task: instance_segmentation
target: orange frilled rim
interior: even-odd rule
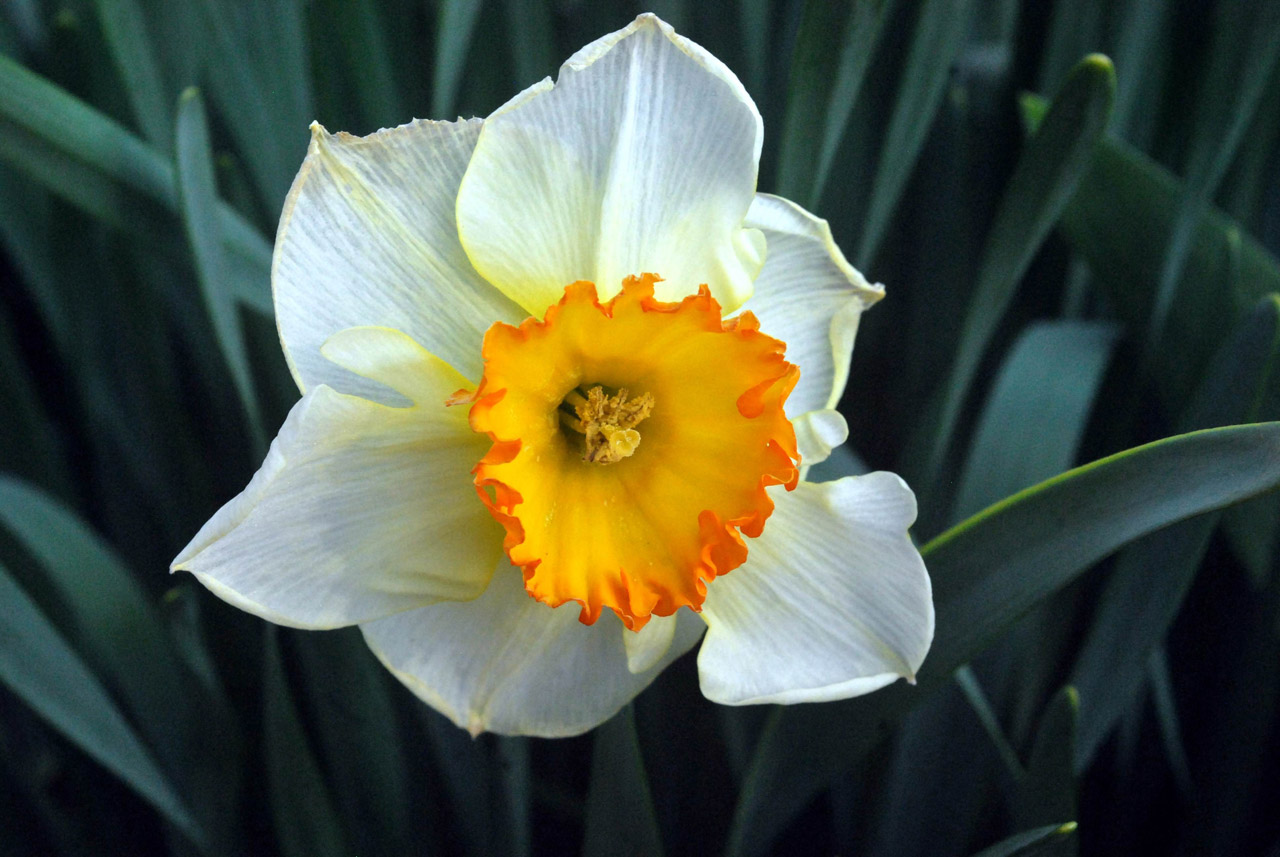
[[[472,402],[469,424],[494,442],[474,471],[477,493],[506,531],[504,547],[512,563],[521,568],[529,595],[551,606],[578,601],[582,623],[593,624],[605,608],[614,610],[628,628],[639,631],[652,615],[669,616],[682,606],[700,610],[708,582],[742,564],[748,553],[742,536],[758,537],[774,507],[765,488],[780,484],[793,489],[800,476],[794,428],[784,414],[784,402],[800,376],[798,368],[784,359],[785,344],[760,332],[757,319],[748,311],[726,321],[706,286],[679,303],[654,300],[655,274],[627,277],[619,294],[602,304],[592,282],[574,282],[541,321],[530,318],[517,327],[499,323],[489,329],[483,343],[485,374],[475,393],[460,392],[450,403]],[[651,413],[636,427],[641,441],[630,457],[604,465],[584,460],[583,436],[566,427],[562,406],[567,395],[595,386],[653,399]]]

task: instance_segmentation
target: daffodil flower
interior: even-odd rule
[[[248,488],[218,511],[174,561],[226,601],[276,623],[315,630],[357,624],[379,659],[419,697],[471,732],[576,735],[606,720],[701,638],[698,667],[703,694],[724,704],[833,700],[871,691],[917,672],[933,636],[929,576],[907,533],[916,513],[914,495],[896,475],[882,472],[815,485],[799,477],[848,435],[835,405],[843,390],[860,313],[884,294],[847,263],[823,221],[781,198],[755,192],[763,122],[743,86],[721,62],[650,14],[582,49],[550,80],[531,86],[484,120],[413,123],[358,139],[317,126],[281,217],[272,271],[277,322],[289,365],[302,394]]]

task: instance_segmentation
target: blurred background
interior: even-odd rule
[[[941,854],[1280,854],[1280,622],[1275,493],[1248,499],[1278,482],[1276,447],[1248,446],[1266,427],[1215,432],[1153,446],[1049,483],[936,539],[991,504],[1075,466],[1182,433],[1280,417],[1280,388],[1271,370],[1280,331],[1280,4],[1266,0],[910,0],[662,0],[649,7],[733,68],[761,108],[766,130],[759,189],[784,194],[828,219],[845,254],[889,295],[863,319],[843,409],[851,425],[850,447],[811,474],[818,479],[882,468],[902,473],[921,499],[916,530],[938,587],[939,639],[919,685],[827,706],[721,708],[701,698],[691,654],[595,734],[558,741],[469,736],[417,701],[373,660],[356,630],[309,633],[276,628],[227,606],[167,565],[203,522],[246,483],[296,395],[272,326],[269,269],[276,219],[307,144],[309,122],[361,134],[421,117],[484,116],[586,44],[646,10],[631,3],[537,0],[2,0],[0,21],[0,855]]]

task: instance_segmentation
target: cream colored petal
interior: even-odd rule
[[[851,354],[861,313],[885,295],[883,286],[870,284],[846,259],[834,241],[827,223],[787,200],[767,194],[757,194],[748,214],[746,224],[760,229],[767,238],[768,252],[765,265],[755,284],[755,293],[746,307],[760,319],[762,331],[787,343],[787,358],[801,368],[801,378],[787,402],[787,412],[794,415],[836,406],[847,382]]]
[[[584,279],[596,283],[603,299],[618,291],[624,277],[649,271],[662,277],[656,295],[665,301],[693,293],[705,282],[728,312],[746,300],[763,259],[763,236],[741,226],[753,197],[762,136],[761,118],[744,88],[723,64],[652,15],[641,15],[630,25],[585,47],[563,64],[557,82],[536,84],[487,118],[458,198],[458,222],[463,244],[478,271],[531,314],[541,316],[571,282]]]
[[[881,472],[821,484],[801,483],[792,493],[776,495],[776,507],[761,537],[752,543],[746,564],[709,584],[702,614],[710,627],[698,656],[701,686],[706,697],[725,704],[826,701],[867,693],[902,677],[912,678],[924,659],[933,636],[934,620],[930,582],[921,558],[906,532],[917,514],[914,496],[898,476]]]
[[[466,379],[450,367],[446,366],[404,332],[386,327],[356,327],[338,331],[320,347],[321,354],[329,361],[364,379],[371,380],[397,393],[407,402],[426,407],[442,406],[446,398],[467,385]],[[441,396],[451,382],[459,385]],[[466,423],[459,413],[454,413],[453,419]],[[467,407],[458,407],[459,412],[467,412]]]
[[[383,336],[383,355],[366,355],[388,378],[406,371],[388,369],[396,354],[418,374],[411,392],[419,399],[413,407],[394,408],[338,393],[324,385],[311,391],[294,407],[250,486],[216,513],[175,560],[172,569],[189,571],[224,600],[276,623],[307,628],[329,628],[352,624],[441,601],[476,598],[484,590],[501,555],[502,532],[474,493],[470,470],[487,449],[489,441],[469,430],[465,408],[446,408],[443,402],[465,379],[400,335]]]
[[[455,213],[457,190],[482,124],[480,120],[453,123],[419,121],[361,138],[345,134],[330,135],[316,123],[306,158],[287,198],[278,230],[272,276],[277,321],[291,371],[303,392],[323,382],[341,391],[379,398],[379,390],[321,358],[320,346],[337,331],[356,326],[380,326],[401,329],[476,383],[482,371],[481,341],[493,321],[517,322],[527,316],[473,270],[458,240]]]
[[[580,734],[605,721],[648,685],[667,664],[696,644],[705,626],[695,614],[682,610],[671,646],[653,666],[637,675],[628,670],[622,625],[609,610],[592,626],[580,624],[578,604],[567,604],[554,609],[532,599],[524,590],[520,572],[504,562],[483,596],[472,602],[438,604],[362,625],[366,641],[386,666],[419,697],[473,735],[483,732],[558,737]]]
[[[829,409],[808,412],[792,420],[796,435],[798,448],[803,466],[807,467],[825,461],[833,449],[844,443],[848,437],[848,425],[843,416],[837,411]]]
[[[666,654],[674,639],[679,618],[676,614],[668,617],[652,616],[647,624],[637,633],[623,628],[622,633],[629,671],[633,673],[642,673],[648,670]]]

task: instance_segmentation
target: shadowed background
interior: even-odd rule
[[[1272,371],[1280,334],[1280,3],[1179,0],[662,1],[649,7],[737,72],[765,118],[760,190],[784,194],[826,218],[849,259],[889,293],[862,321],[843,409],[851,426],[850,446],[812,474],[823,479],[880,468],[902,473],[921,500],[915,535],[934,577],[940,630],[919,684],[827,706],[722,708],[701,698],[692,654],[593,735],[558,741],[468,736],[415,699],[375,662],[355,630],[307,633],[275,628],[225,605],[167,564],[208,516],[245,485],[296,396],[271,323],[269,255],[282,200],[305,153],[310,120],[360,135],[422,117],[484,116],[587,43],[647,11],[631,4],[558,0],[4,0],[0,23],[0,854],[799,855],[1213,854],[1280,854],[1280,585],[1276,574],[1280,432],[1275,425],[1217,428],[1280,418],[1280,381]],[[1039,486],[1073,466],[1120,455]]]

